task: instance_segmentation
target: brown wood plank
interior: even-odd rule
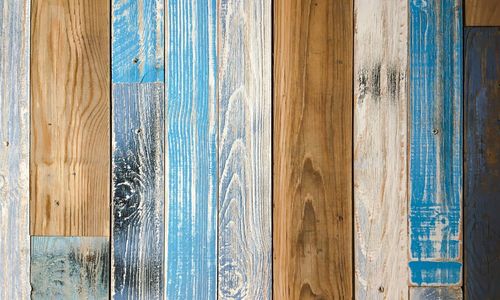
[[[465,0],[465,26],[500,26],[500,0]]]
[[[274,229],[274,267],[274,299],[351,299],[353,294],[352,273],[352,108],[353,1],[311,0],[275,0],[274,5],[274,189]]]
[[[31,50],[31,142],[30,181],[31,185],[30,220],[31,235],[66,235],[105,236],[109,235],[110,140],[109,136],[110,122],[109,114],[110,106],[110,5],[109,0],[32,0]]]

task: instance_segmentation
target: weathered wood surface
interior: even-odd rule
[[[162,299],[164,291],[164,174],[164,108],[164,83],[130,84],[113,84],[113,155],[113,188],[112,253],[111,286],[113,299]]]
[[[408,299],[407,239],[407,171],[406,165],[407,115],[407,22],[408,16],[407,1],[360,0],[355,2],[354,77],[354,190],[355,266],[355,295],[357,299]]]
[[[459,287],[410,287],[410,300],[462,300],[463,298],[462,293],[462,289]],[[474,297],[470,299],[475,299]]]
[[[316,0],[311,2],[300,0],[275,0],[274,5],[274,142],[273,238],[274,258],[273,296],[277,299],[349,299],[353,297],[352,248],[352,155],[352,95],[353,1]]]
[[[46,236],[44,237],[32,237],[31,268],[31,299],[65,299],[108,299],[109,291],[109,237],[52,237]]]
[[[416,0],[410,1],[409,36],[410,83],[409,142],[409,222],[410,284],[415,285],[461,285],[462,235],[461,231],[462,223],[461,211],[462,197],[462,86],[462,0],[442,0],[434,1]]]
[[[76,0],[72,1],[60,0],[33,0],[31,16],[31,109],[30,190],[31,194],[30,209],[31,235],[109,236],[109,205],[110,124],[109,113],[110,108],[109,7],[109,0]]]
[[[29,63],[30,41],[29,37],[30,27],[30,0],[20,1],[0,0],[0,238],[0,299],[29,299],[30,292],[29,281],[29,253],[30,249],[29,230],[29,95]]]
[[[500,26],[500,1],[496,0],[465,0],[465,26]]]
[[[466,112],[465,135],[465,178],[464,217],[465,226],[464,231],[465,263],[465,291],[468,299],[500,299],[500,219],[498,213],[500,209],[500,134],[500,27],[483,28],[466,28],[465,37],[465,106]]]
[[[166,181],[167,216],[166,223],[166,291],[167,299],[215,299],[217,288],[217,218],[217,122],[216,83],[216,0],[205,1],[201,0],[192,1],[168,0],[166,17],[168,42],[166,48],[167,74],[166,78],[167,140],[165,163],[167,176]]]
[[[219,217],[218,295],[220,299],[271,299],[272,289],[272,228],[271,217],[272,211],[271,184],[271,103],[271,1],[233,0],[221,0],[218,12],[219,32],[218,80],[219,112]]]
[[[113,83],[164,82],[164,1],[160,0],[112,0],[112,72]]]

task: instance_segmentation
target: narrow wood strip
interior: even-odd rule
[[[458,287],[434,287],[430,288],[426,287],[410,287],[410,300],[462,300],[463,298],[462,293],[462,289]]]
[[[465,0],[465,26],[500,26],[500,1],[496,0]]]
[[[271,193],[271,62],[271,1],[235,0],[221,0],[219,8],[219,52],[218,67],[219,139],[219,224],[218,243],[219,247],[218,268],[218,294],[221,299],[271,299],[272,289]]]
[[[29,253],[30,249],[29,232],[29,103],[30,4],[29,0],[20,1],[0,0],[0,219],[0,299],[29,299],[30,295],[29,278]]]
[[[274,212],[273,224],[274,272],[273,283],[275,299],[353,299],[352,198],[352,151],[353,7],[353,1],[317,0],[313,1],[293,0],[274,0],[274,7],[274,170]]]
[[[499,258],[500,248],[500,218],[498,214],[500,207],[499,199],[500,191],[500,27],[482,28],[466,28],[465,35],[465,100],[466,118],[465,129],[466,133],[465,150],[465,215],[464,219],[465,225],[464,239],[465,253],[465,291],[468,299],[500,299],[500,262]]]
[[[32,237],[31,268],[31,299],[107,299],[109,294],[109,237],[45,237]]]
[[[395,1],[375,0],[357,0],[355,4],[354,79],[354,159],[355,271],[355,294],[357,299],[404,299],[408,298],[407,237],[407,104],[407,32],[408,9],[406,0]]]
[[[442,0],[434,1],[416,0],[410,2],[410,79],[409,182],[409,227],[410,281],[411,285],[461,285],[461,274],[447,274],[446,277],[433,276],[431,282],[429,274],[440,274],[438,267],[444,272],[461,272],[461,267],[457,268],[456,263],[461,264],[462,256],[462,218],[461,214],[462,198],[462,123],[462,97],[463,85],[462,62],[462,9],[461,0]],[[427,262],[439,261],[439,265]]]
[[[164,83],[145,83],[143,84],[113,84],[113,206],[112,235],[112,260],[111,281],[112,295],[114,299],[162,299],[164,291],[164,191],[164,112]]]

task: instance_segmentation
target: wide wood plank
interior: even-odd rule
[[[31,268],[31,299],[52,299],[56,300],[71,299],[108,299],[109,291],[109,237],[32,237]]]
[[[30,294],[29,279],[29,254],[30,248],[29,229],[29,85],[30,21],[30,0],[20,1],[0,0],[0,220],[0,299],[29,299]]]
[[[275,299],[349,299],[353,297],[352,246],[352,111],[353,1],[312,0],[275,0],[274,5],[274,151],[273,157],[274,173],[273,197],[274,201],[273,221],[274,275],[273,287]]]
[[[500,1],[496,0],[465,0],[465,26],[500,26]]]
[[[30,184],[31,198],[30,205],[31,217],[30,222],[32,235],[64,235],[109,236],[109,181],[110,148],[109,137],[110,126],[109,113],[110,108],[109,7],[109,0],[33,0],[31,19],[31,135]]]
[[[272,270],[271,175],[271,27],[271,1],[235,0],[221,0],[218,12],[219,32],[218,81],[219,129],[219,224],[218,243],[219,247],[218,268],[218,294],[220,299],[271,299],[272,289]]]
[[[217,230],[217,114],[216,91],[216,0],[195,0],[189,1],[167,0],[167,30],[168,42],[165,55],[167,62],[166,90],[167,100],[166,106],[167,146],[165,159],[166,169],[167,220],[166,225],[166,291],[167,299],[215,299],[217,288],[216,236]]]
[[[465,291],[468,299],[500,299],[500,262],[499,258],[500,248],[500,218],[498,214],[500,207],[499,199],[500,191],[500,41],[500,27],[483,28],[466,28],[465,35],[465,106],[466,112],[465,135],[465,187],[464,210],[465,234],[464,238],[465,254]]]
[[[410,300],[462,300],[463,298],[462,294],[462,289],[458,287],[411,287],[410,290]],[[474,297],[470,299],[475,299]]]
[[[112,295],[114,299],[163,299],[164,289],[164,162],[164,111],[165,107],[163,83],[146,83],[140,84],[132,83],[130,84],[113,84],[113,144],[112,155],[113,183],[112,256],[111,283]]]
[[[408,299],[407,239],[407,113],[407,22],[408,16],[407,1],[360,0],[355,2],[354,81],[354,182],[355,270],[355,295],[357,299]]]

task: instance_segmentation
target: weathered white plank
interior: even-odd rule
[[[463,298],[462,293],[462,289],[458,287],[411,287],[410,290],[410,300],[462,300]]]

